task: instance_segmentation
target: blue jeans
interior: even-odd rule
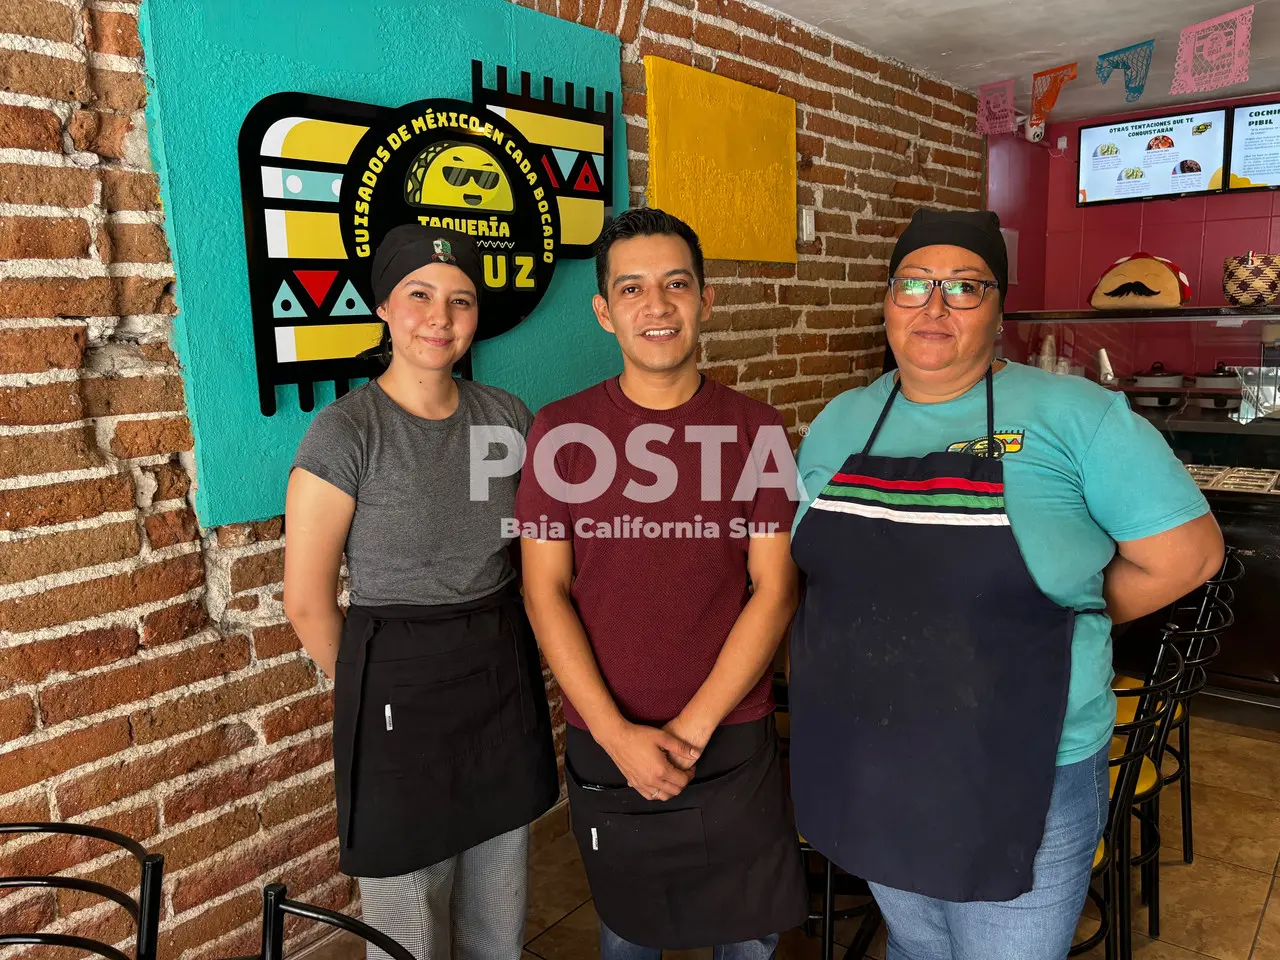
[[[871,883],[870,886],[888,927],[887,960],[1061,960],[1067,956],[1089,885],[1096,848],[1105,824],[1110,794],[1106,747],[1089,759],[1058,768],[1041,845],[1033,863],[1033,889],[1011,901],[952,903]]]
[[[639,946],[623,939],[614,933],[601,922],[600,927],[602,960],[661,960],[662,949]],[[780,935],[774,934],[761,939],[713,947],[713,960],[771,960],[774,956]]]

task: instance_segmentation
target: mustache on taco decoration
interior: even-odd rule
[[[1142,251],[1118,260],[1104,272],[1091,293],[1090,304],[1094,309],[1160,309],[1177,308],[1191,299],[1191,289],[1188,278],[1180,268],[1169,260]]]
[[[576,106],[574,84],[565,82],[565,103],[554,101],[554,79],[542,77],[542,97],[534,97],[532,75],[521,72],[519,93],[509,92],[506,67],[497,66],[495,87],[484,86],[482,62],[472,60],[472,102],[440,98],[387,107],[297,93],[276,93],[258,102],[247,114],[239,135],[239,159],[260,408],[265,417],[276,413],[275,386],[297,383],[301,409],[314,408],[314,383],[334,380],[338,396],[346,392],[349,380],[375,376],[382,367],[374,357],[382,332],[369,280],[371,259],[381,238],[394,226],[415,221],[475,236],[483,265],[482,313],[477,341],[501,335],[530,315],[546,293],[560,259],[590,259],[593,246],[613,208],[613,92],[605,91],[599,110],[596,90],[585,88],[585,107]]]

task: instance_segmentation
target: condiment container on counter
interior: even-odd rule
[[[1106,348],[1099,348],[1097,352],[1097,364],[1099,372],[1099,383],[1105,386],[1111,386],[1118,383],[1118,379],[1113,370]]]
[[[1053,373],[1056,368],[1056,344],[1054,335],[1050,333],[1045,336],[1039,355],[1039,365],[1040,369],[1046,372]]]

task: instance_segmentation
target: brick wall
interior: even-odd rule
[[[162,955],[226,956],[255,950],[258,889],[268,879],[283,879],[304,900],[354,910],[353,883],[337,874],[329,740],[330,688],[302,654],[280,605],[283,542],[280,520],[201,531],[190,508],[192,436],[183,409],[180,368],[167,345],[173,315],[172,276],[141,109],[145,97],[134,3],[115,0],[10,0],[0,5],[0,820],[51,818],[105,824],[167,855]],[[817,208],[818,239],[802,248],[799,265],[711,262],[721,305],[702,343],[703,362],[713,376],[781,407],[793,428],[809,422],[829,397],[872,376],[880,361],[879,297],[891,241],[917,202],[978,207],[983,144],[973,135],[973,97],[735,0],[536,0],[537,8],[621,36],[630,173],[638,203],[647,172],[643,55],[657,54],[787,94],[798,100],[799,201]],[[125,941],[130,933],[120,911],[71,892],[0,896],[0,929],[52,929]],[[128,885],[132,864],[94,844],[53,839],[0,844],[0,874],[62,870]]]
[[[300,652],[279,604],[282,551],[280,520],[201,532],[190,507],[192,438],[184,412],[181,372],[167,344],[173,314],[172,272],[141,110],[145,95],[135,4],[11,0],[0,5],[0,454],[0,820],[53,818],[101,824],[121,830],[166,855],[162,956],[252,953],[261,883],[278,876],[305,900],[340,908],[352,903],[352,882],[337,873],[330,758],[328,687]],[[130,931],[122,911],[75,893],[40,892],[0,898],[0,930],[47,928],[123,941]],[[133,863],[95,843],[46,840],[0,846],[0,874],[66,870],[130,887]]]
[[[982,203],[985,144],[976,134],[976,99],[972,94],[924,76],[772,12],[762,5],[732,0],[516,0],[521,5],[618,35],[623,42],[623,99],[633,204],[642,204],[648,175],[644,56],[661,56],[789,96],[797,101],[798,204],[815,208],[817,240],[801,245],[798,265],[710,261],[707,273],[717,288],[717,308],[702,339],[701,356],[706,373],[780,409],[795,441],[828,400],[847,389],[869,382],[880,372],[884,341],[880,306],[892,243],[918,205],[977,209]]]

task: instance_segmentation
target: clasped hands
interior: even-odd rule
[[[627,784],[647,800],[666,801],[680,794],[693,778],[696,764],[711,734],[681,715],[661,728],[622,722],[599,742],[626,778]]]

